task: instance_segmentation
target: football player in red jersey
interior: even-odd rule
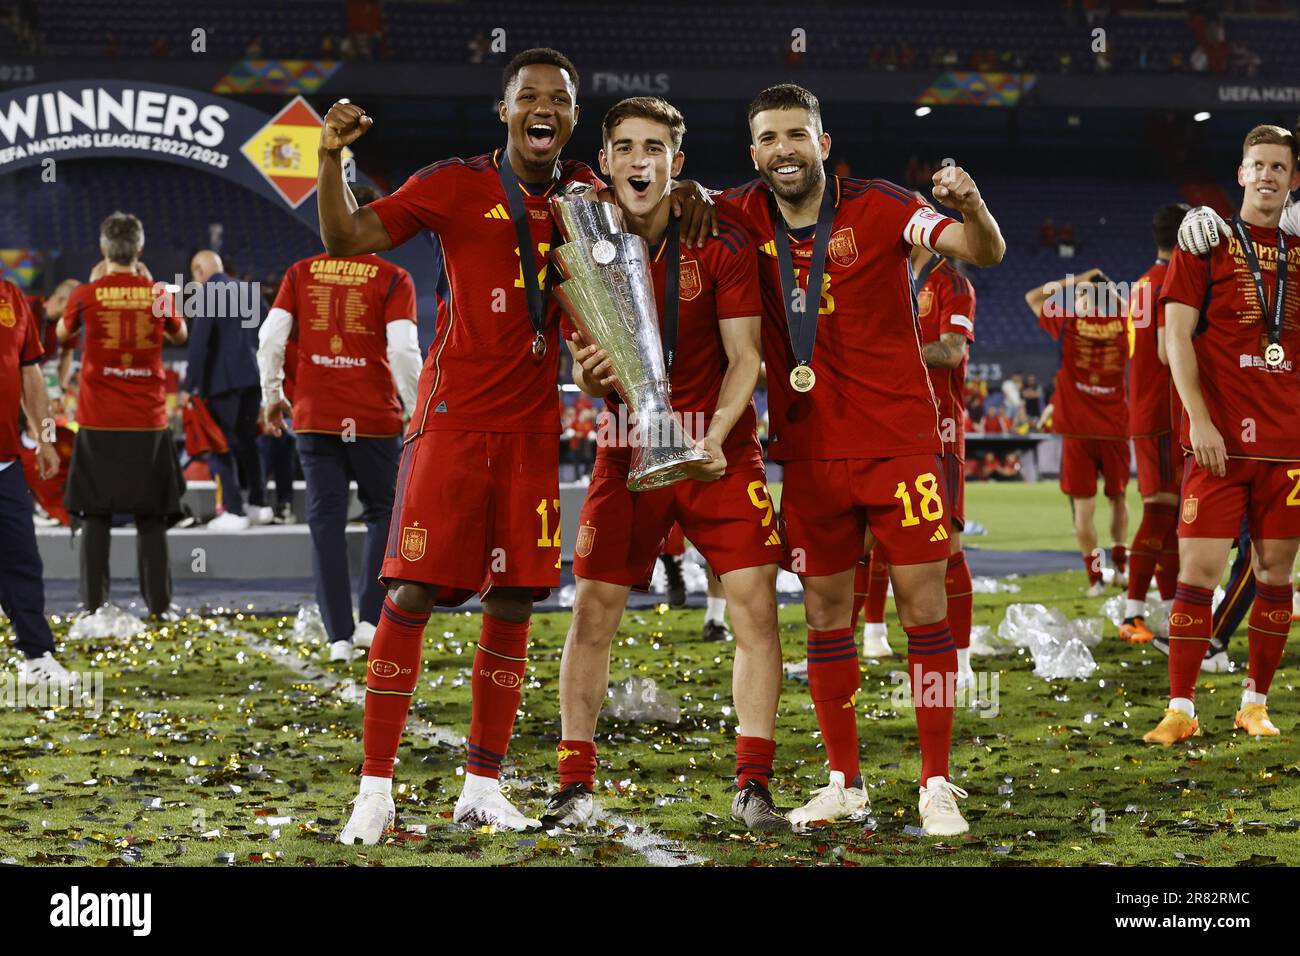
[[[72,364],[78,343],[75,339],[59,344],[57,332],[69,295],[80,284],[78,280],[69,278],[60,282],[47,299],[32,294],[26,297],[29,305],[37,319],[46,363],[57,357],[57,381],[60,391],[65,391],[71,378]]]
[[[291,414],[306,486],[307,521],[312,535],[315,592],[327,634],[331,661],[351,661],[354,650],[371,647],[384,596],[379,580],[390,525],[404,411],[414,408],[420,361],[416,322],[416,290],[408,271],[373,255],[338,260],[323,253],[294,263],[287,269],[273,305],[259,332],[258,357],[267,429],[279,438]],[[350,481],[355,481],[367,530],[354,626],[346,537]],[[286,350],[291,336],[296,343],[295,396],[292,408],[284,392]],[[372,187],[356,187],[362,205],[379,196]],[[368,401],[359,407],[355,397],[365,394]]]
[[[860,678],[851,624],[855,568],[867,545],[880,544],[889,562],[897,609],[908,638],[909,669],[922,752],[919,808],[924,831],[935,836],[967,831],[954,797],[965,794],[947,779],[956,673],[955,647],[947,619],[945,577],[950,546],[936,406],[925,367],[912,304],[908,259],[914,246],[988,267],[1001,261],[1006,245],[972,178],[960,167],[946,167],[934,174],[934,199],[962,213],[965,223],[940,215],[904,189],[886,181],[828,177],[824,166],[830,147],[815,95],[796,85],[784,84],[764,90],[750,106],[751,158],[761,178],[724,194],[742,206],[756,231],[764,296],[763,338],[770,400],[771,457],[785,466],[781,513],[787,567],[802,576],[808,627],[808,679],[830,765],[831,782],[789,816],[793,824],[847,817],[868,807],[860,776],[855,704]]]
[[[1024,298],[1046,332],[1061,343],[1061,361],[1052,398],[1053,430],[1062,435],[1060,488],[1070,501],[1077,540],[1089,582],[1088,597],[1103,595],[1102,563],[1095,522],[1097,476],[1101,473],[1110,507],[1111,555],[1118,585],[1124,585],[1128,515],[1125,495],[1130,473],[1125,371],[1128,347],[1125,317],[1111,283],[1098,268],[1031,289]]]
[[[1256,595],[1248,624],[1249,671],[1235,725],[1254,737],[1280,734],[1267,712],[1267,694],[1285,648],[1291,621],[1291,573],[1300,540],[1300,434],[1294,425],[1300,408],[1300,298],[1296,294],[1300,248],[1278,228],[1290,192],[1300,186],[1295,135],[1278,126],[1258,126],[1245,137],[1237,181],[1244,189],[1243,202],[1227,236],[1205,260],[1179,249],[1173,253],[1162,291],[1169,367],[1184,407],[1179,442],[1191,456],[1185,461],[1179,526],[1180,572],[1170,623],[1169,647],[1170,703],[1163,719],[1143,739],[1166,746],[1200,732],[1193,701],[1196,677],[1211,634],[1211,601],[1244,513],[1248,520],[1256,578]]]
[[[1130,643],[1149,643],[1155,636],[1144,620],[1146,598],[1153,574],[1157,575],[1161,598],[1171,606],[1178,575],[1177,513],[1182,455],[1176,448],[1172,431],[1181,417],[1181,408],[1167,365],[1163,324],[1158,318],[1161,290],[1179,226],[1188,208],[1182,202],[1161,207],[1153,221],[1157,260],[1132,287],[1129,311],[1129,431],[1137,458],[1138,486],[1143,502],[1143,514],[1129,549],[1129,573],[1127,606],[1118,636]]]
[[[548,250],[557,240],[549,209],[549,196],[574,179],[603,185],[585,164],[558,158],[577,121],[578,74],[569,59],[553,49],[531,49],[516,56],[505,69],[498,114],[508,133],[505,147],[468,159],[452,158],[418,170],[397,192],[360,209],[344,180],[340,153],[374,124],[361,107],[343,100],[331,106],[321,132],[318,204],[322,239],[331,257],[350,257],[387,250],[429,229],[439,236],[450,294],[439,304],[436,338],[425,361],[398,474],[394,514],[381,576],[389,589],[369,656],[361,790],[340,840],[376,843],[395,815],[390,788],[394,759],[421,668],[421,638],[434,606],[457,606],[478,592],[484,607],[482,633],[472,666],[472,704],[464,789],[454,811],[454,820],[517,830],[540,826],[513,806],[500,790],[499,775],[521,698],[533,601],[560,584],[558,339],[556,317],[546,289]],[[681,203],[684,238],[693,242],[709,227],[710,202],[694,201],[699,184],[680,183],[673,204]]]
[[[559,745],[560,787],[542,821],[545,825],[585,826],[593,820],[597,718],[608,687],[610,649],[632,588],[647,589],[663,541],[676,522],[724,583],[735,626],[733,697],[737,715],[736,786],[731,815],[751,831],[789,830],[789,823],[776,809],[768,789],[775,749],[774,731],[782,674],[775,599],[776,571],[782,548],[757,436],[753,393],[759,369],[761,299],[754,245],[734,212],[720,202],[718,236],[701,247],[684,247],[671,212],[670,186],[686,158],[680,147],[686,126],[679,110],[656,97],[635,97],[618,102],[604,117],[600,162],[629,231],[644,239],[649,250],[673,408],[683,419],[688,435],[711,459],[689,467],[690,478],[667,487],[633,493],[627,486],[632,450],[616,424],[620,411],[607,352],[571,332],[575,382],[590,396],[607,398],[596,462],[581,514],[574,561],[577,589],[560,671],[562,739]]]

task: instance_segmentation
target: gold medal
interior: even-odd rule
[[[535,357],[540,359],[545,355],[547,346],[544,338],[542,334],[538,333],[535,338],[532,344],[532,352]]]
[[[1264,355],[1265,361],[1268,366],[1272,368],[1278,368],[1282,366],[1285,360],[1285,352],[1283,347],[1278,343],[1271,343],[1265,348]]]
[[[805,393],[811,391],[816,382],[816,377],[812,368],[807,365],[801,364],[796,366],[791,370],[790,377],[791,386],[798,392]]]

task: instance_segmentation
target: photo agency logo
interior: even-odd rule
[[[76,884],[67,893],[55,893],[50,899],[50,925],[57,928],[129,928],[136,937],[149,936],[152,928],[152,894],[147,892],[128,893],[82,892]]]
[[[707,433],[707,423],[705,414],[701,412],[684,413],[674,410],[670,416],[649,416],[643,421],[624,404],[620,403],[615,410],[604,410],[598,418],[596,432],[597,444],[602,447],[627,447],[642,446],[657,447],[669,445],[673,442],[677,426],[693,442],[697,443],[703,440]]]
[[[12,709],[59,710],[83,710],[97,717],[103,712],[104,690],[103,672],[74,672],[70,683],[66,684],[45,680],[29,682],[22,673],[7,672],[0,675],[0,707]]]
[[[906,671],[891,671],[889,677],[893,687],[891,694],[891,706],[898,711],[913,709],[917,704],[927,707],[968,708],[978,710],[980,718],[989,719],[997,717],[1000,711],[999,673],[992,671],[974,671],[974,681],[960,684],[955,673],[926,672],[918,665],[910,676]]]

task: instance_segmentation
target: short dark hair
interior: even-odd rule
[[[684,118],[679,110],[671,104],[659,97],[647,96],[625,98],[616,104],[606,113],[602,122],[602,140],[606,143],[611,141],[614,129],[623,120],[634,117],[645,119],[662,124],[669,129],[673,152],[679,151],[686,129]]]
[[[764,90],[751,102],[748,111],[748,122],[752,125],[753,118],[760,112],[773,109],[803,109],[807,111],[810,119],[817,129],[821,129],[821,118],[819,101],[811,91],[792,83],[777,84]]]
[[[1161,207],[1156,212],[1152,222],[1153,236],[1158,250],[1172,250],[1177,240],[1177,232],[1185,216],[1190,209],[1187,203],[1172,203]]]
[[[382,194],[379,189],[374,186],[366,184],[355,184],[350,187],[353,195],[359,207],[367,206],[380,198]]]
[[[105,218],[101,225],[101,241],[106,258],[113,263],[120,265],[128,265],[140,256],[144,241],[144,233],[141,221],[133,214],[117,211]]]
[[[575,94],[579,88],[579,74],[572,62],[563,54],[553,48],[532,48],[517,54],[504,69],[502,77],[502,98],[506,98],[510,86],[524,68],[530,65],[552,65],[567,72],[572,82]]]

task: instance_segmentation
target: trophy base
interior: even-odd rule
[[[706,462],[710,460],[709,455],[703,452],[692,450],[673,456],[670,460],[655,463],[647,467],[633,469],[629,474],[627,485],[630,491],[637,492],[666,487],[689,478],[686,469],[688,465],[698,462]]]

